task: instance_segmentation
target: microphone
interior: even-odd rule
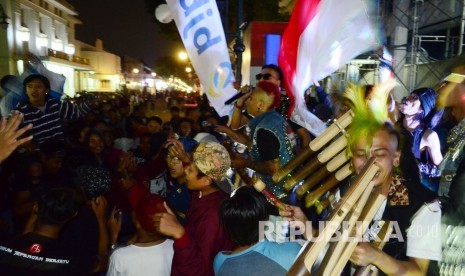
[[[240,98],[248,93],[250,93],[253,91],[254,87],[247,85],[243,87],[242,87],[237,94],[232,97],[226,101],[225,102],[224,104],[227,105],[233,104],[234,103]]]
[[[226,105],[229,105],[234,103],[241,97],[245,95],[245,93],[240,92],[238,93],[223,103]]]

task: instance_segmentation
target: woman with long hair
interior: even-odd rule
[[[430,190],[435,193],[437,193],[440,173],[438,167],[443,158],[441,151],[441,147],[440,140],[437,133],[433,129],[438,123],[442,115],[442,111],[436,111],[436,99],[437,93],[431,88],[420,88],[411,92],[409,96],[403,99],[401,103],[400,110],[403,115],[402,120],[403,130],[412,137],[411,144],[413,153],[418,162],[420,173],[421,183]]]

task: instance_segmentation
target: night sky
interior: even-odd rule
[[[158,26],[152,22],[151,16],[145,11],[144,0],[68,0],[69,3],[74,6],[78,14],[77,18],[82,21],[82,25],[76,25],[76,39],[95,46],[95,41],[98,37],[103,40],[103,44],[105,49],[118,55],[126,55],[136,59],[143,59],[146,64],[153,66],[155,60],[160,56],[175,54],[182,49],[173,47],[174,44],[166,41],[158,33]]]

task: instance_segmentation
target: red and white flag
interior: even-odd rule
[[[283,35],[278,60],[285,77],[284,83],[288,96],[292,98],[290,113],[290,118],[297,123],[307,128],[313,135],[317,136],[323,132],[325,128],[324,123],[308,110],[305,103],[304,93],[313,83],[329,75],[353,58],[360,54],[379,47],[378,32],[370,18],[366,0],[297,0],[287,27]]]

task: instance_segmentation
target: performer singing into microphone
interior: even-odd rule
[[[307,148],[311,139],[310,134],[307,129],[293,122],[287,117],[290,103],[290,99],[282,88],[283,73],[280,67],[273,64],[267,64],[262,66],[261,72],[256,75],[257,82],[269,82],[278,86],[280,90],[280,99],[279,103],[276,107],[277,111],[285,118],[296,134],[298,139],[298,146],[302,149]],[[253,87],[249,86],[244,86],[242,91],[224,103],[227,104],[235,103],[239,106],[244,106],[246,101],[250,95]],[[238,129],[247,123],[251,117],[246,114],[242,114],[239,119],[233,120],[230,127],[234,130]],[[234,131],[228,131],[228,135]],[[237,141],[243,144],[247,144],[241,141]],[[322,94],[326,95],[324,90]],[[235,115],[239,117],[239,114]]]
[[[268,188],[279,198],[283,198],[288,195],[283,191],[282,182],[277,185],[273,183],[271,177],[278,169],[286,164],[294,155],[295,145],[295,135],[291,128],[284,118],[275,110],[280,100],[280,91],[278,86],[270,82],[263,81],[258,83],[256,89],[250,94],[244,106],[240,105],[241,102],[236,103],[231,124],[232,128],[238,125],[243,109],[246,108],[248,114],[253,117],[248,123],[251,130],[251,157],[246,159],[238,155],[232,160],[232,167],[239,168],[247,167],[257,172],[262,180],[266,183]]]

